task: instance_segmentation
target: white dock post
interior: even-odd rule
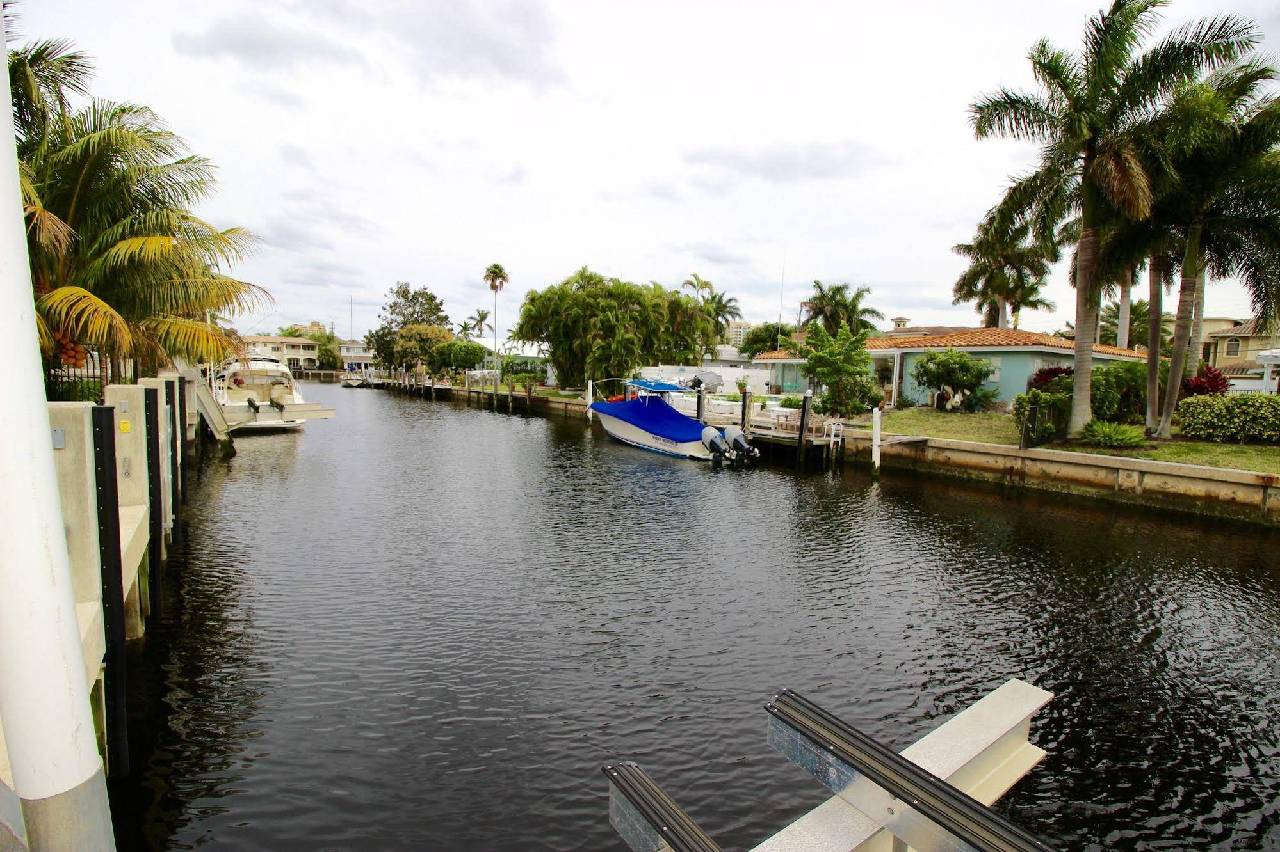
[[[0,283],[0,362],[7,366],[10,378],[0,386],[0,479],[8,488],[0,515],[7,536],[0,557],[0,723],[25,826],[9,827],[24,832],[30,849],[115,849],[104,774],[97,748],[75,606],[70,565],[55,474],[51,433],[36,334],[30,273],[12,123],[12,106],[6,77],[4,115],[0,122]]]
[[[587,405],[586,412],[587,419],[589,423],[592,422],[592,412],[590,406],[593,400],[594,387],[593,380],[589,379],[587,381],[585,400]]]
[[[881,411],[878,406],[872,409],[872,430],[871,453],[873,471],[878,472],[880,468],[881,458],[880,454],[881,448]]]

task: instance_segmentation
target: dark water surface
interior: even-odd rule
[[[134,776],[112,788],[122,848],[615,849],[600,763],[614,757],[637,759],[726,849],[751,846],[825,798],[824,790],[767,746],[762,702],[784,685],[806,693],[900,749],[1012,676],[1057,693],[1032,730],[1050,757],[1003,800],[1005,813],[1064,848],[1280,848],[1280,533],[898,474],[876,483],[860,473],[798,477],[780,469],[721,473],[614,444],[576,420],[526,418],[372,392],[311,385],[307,398],[336,405],[339,417],[294,434],[242,437],[234,460],[210,467],[192,495],[186,562],[171,582],[170,609],[132,656]]]

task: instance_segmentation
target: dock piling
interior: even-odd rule
[[[878,406],[872,409],[872,427],[871,456],[873,472],[878,472],[880,468],[881,456],[881,411]]]
[[[796,463],[797,467],[803,468],[805,463],[806,441],[806,435],[809,423],[813,396],[813,389],[807,389],[804,395],[802,403],[797,442],[797,452]]]
[[[121,550],[121,532],[114,408],[108,406],[94,406],[92,413],[92,431],[96,486],[98,535],[105,648],[103,678],[105,704],[106,758],[107,771],[113,778],[128,775],[130,770],[127,721],[125,596]]]
[[[145,419],[147,435],[147,469],[149,492],[149,525],[147,586],[149,591],[147,615],[157,615],[161,609],[161,580],[164,532],[164,518],[160,439],[159,393],[155,387],[148,387],[145,391]]]

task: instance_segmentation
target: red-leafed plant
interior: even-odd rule
[[[1073,367],[1053,366],[1039,369],[1032,377],[1029,384],[1030,389],[1043,390],[1052,380],[1061,376],[1071,376],[1073,373]]]
[[[1194,377],[1184,378],[1182,385],[1182,397],[1188,397],[1206,395],[1225,395],[1230,386],[1230,382],[1227,376],[1220,370],[1207,364],[1202,364]]]

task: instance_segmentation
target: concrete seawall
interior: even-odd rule
[[[1280,476],[1257,472],[1056,450],[1018,447],[945,439],[929,438],[910,443],[886,444],[881,447],[882,465],[887,468],[926,471],[1017,486],[1083,495],[1132,504],[1226,517],[1280,526]],[[849,458],[870,462],[871,433],[849,431],[845,450]]]

